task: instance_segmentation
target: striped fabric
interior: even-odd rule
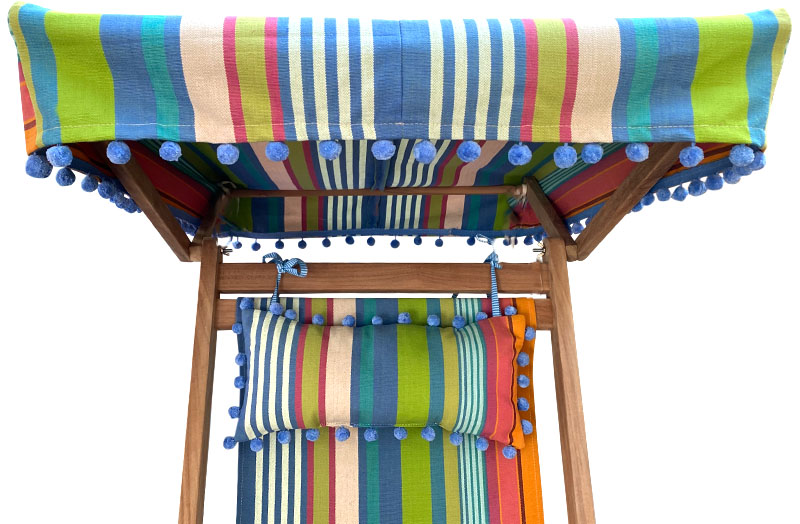
[[[23,76],[23,105],[31,101],[25,115],[29,153],[45,145],[114,139],[161,139],[211,143],[236,142],[423,138],[560,142],[685,141],[764,144],[766,118],[791,27],[787,13],[781,10],[722,17],[654,19],[620,19],[598,22],[565,19],[400,21],[293,18],[216,18],[66,14],[19,2],[10,9],[9,25],[16,42]]]
[[[523,445],[516,405],[516,357],[524,340],[525,320],[521,315],[491,318],[470,324],[460,329],[389,323],[356,327],[305,324],[261,310],[247,309],[242,312],[244,351],[247,359],[245,391],[236,433],[237,441],[248,441],[277,430],[326,426],[385,427],[420,427],[435,425],[461,433],[481,436],[507,444]]]
[[[449,443],[449,433],[436,428],[436,439],[429,443],[412,430],[402,443],[394,438],[390,429],[379,429],[377,442],[365,442],[363,429],[353,431],[351,438],[343,442],[336,441],[332,431],[322,430],[320,439],[313,443],[306,441],[299,430],[294,432],[289,445],[277,445],[274,433],[264,439],[264,451],[255,454],[247,445],[239,445],[239,475],[237,503],[237,524],[271,524],[294,522],[305,524],[344,523],[352,524],[489,523],[543,524],[541,484],[532,390],[530,386],[519,391],[531,400],[531,409],[519,415],[533,424],[534,432],[525,436],[525,446],[512,461],[502,456],[502,445],[491,442],[485,454],[476,450],[473,437],[467,436],[460,447]],[[284,305],[296,310],[301,318],[309,322],[314,313],[323,315],[326,324],[338,324],[346,314],[355,315],[357,325],[368,325],[373,315],[391,316],[400,311],[410,311],[413,319],[422,319],[428,314],[440,314],[443,325],[449,326],[455,313],[472,320],[478,311],[491,312],[489,299],[312,299],[282,298]],[[515,305],[527,325],[537,326],[533,300],[525,298],[509,299],[501,298],[501,306]],[[523,342],[523,350],[533,356],[535,339]],[[269,299],[256,299],[256,308],[266,310]]]

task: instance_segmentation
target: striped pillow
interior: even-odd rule
[[[235,438],[242,443],[274,431],[332,426],[377,427],[418,427],[437,425],[449,431],[480,436],[520,448],[524,445],[516,405],[516,359],[524,339],[525,321],[522,315],[493,317],[456,329],[405,324],[373,325],[355,327],[303,324],[266,311],[247,309],[242,312],[246,367],[243,397]]]

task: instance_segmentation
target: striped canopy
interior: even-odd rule
[[[636,165],[624,152],[627,143],[697,142],[706,155],[698,167],[685,168],[677,161],[652,191],[671,188],[731,168],[728,152],[735,143],[763,150],[767,115],[790,32],[789,16],[783,10],[710,18],[575,20],[471,20],[403,21],[291,18],[200,18],[171,16],[85,15],[54,12],[29,4],[14,4],[8,18],[17,47],[26,142],[29,154],[56,144],[70,144],[75,158],[73,168],[100,178],[114,177],[99,141],[123,140],[186,231],[192,233],[220,194],[231,189],[305,190],[517,185],[534,176],[568,225],[592,217]],[[299,196],[239,199],[229,202],[215,231],[221,235],[280,237],[343,234],[490,234],[495,236],[531,234],[541,224],[522,194],[358,196],[310,196]],[[556,168],[552,154],[560,143],[574,144],[579,160],[569,168]],[[263,150],[268,141],[286,141],[290,152],[286,161],[270,161]],[[375,140],[392,140],[397,149],[390,160],[376,160],[369,151]],[[216,157],[217,145],[235,143],[241,155],[235,165],[222,165]],[[411,151],[422,140],[430,140],[437,151],[431,164],[418,163]],[[157,151],[164,140],[179,142],[183,154],[178,162],[162,161]],[[464,139],[481,145],[480,158],[466,164],[455,152]],[[523,142],[532,152],[532,161],[518,166],[508,161],[509,148]],[[604,157],[596,164],[584,163],[579,154],[586,143],[601,143]],[[326,160],[318,149],[322,140],[338,140],[344,149],[336,161]]]

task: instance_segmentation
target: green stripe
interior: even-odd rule
[[[58,92],[58,114],[61,127],[61,141],[66,143],[115,138],[115,102],[113,78],[105,58],[100,37],[100,15],[75,15],[49,12],[45,16],[45,30],[50,40],[56,61]],[[94,125],[85,125],[89,121]]]
[[[374,364],[374,329],[359,329],[360,337],[360,359],[359,382],[359,398],[360,420],[356,421],[360,425],[367,426],[372,424],[373,414],[373,406],[374,400],[373,396],[374,386],[373,368]]]
[[[313,523],[327,523],[329,515],[329,498],[329,459],[330,461],[329,430],[326,428],[320,428],[320,438],[314,443],[313,449],[314,453],[313,512]]]
[[[167,62],[164,44],[164,26],[166,17],[160,16],[144,16],[142,20],[142,47],[145,63],[156,101],[157,134],[160,139],[171,140],[180,140],[179,116],[177,98],[174,92],[170,75],[167,66]]]
[[[533,124],[533,141],[558,142],[560,138],[560,120],[566,84],[567,47],[566,42],[566,30],[562,20],[534,20],[538,39],[538,75]]]
[[[424,474],[425,467],[429,468],[430,462],[430,455],[429,446],[421,445],[414,437],[401,441],[402,496],[402,515],[404,523],[425,524],[431,522],[431,487],[430,474]],[[442,438],[442,431],[437,429],[437,440]]]
[[[629,138],[631,142],[652,140],[649,128],[651,124],[650,111],[650,96],[657,69],[659,52],[658,45],[658,30],[654,19],[633,19],[636,42],[636,58],[635,67],[630,89],[627,107]]]
[[[427,342],[427,331],[440,329],[431,327],[413,326],[408,326],[412,329],[396,329],[397,343],[397,375],[398,379],[397,392],[397,425],[404,425],[419,418],[419,414],[428,412],[430,393],[430,375],[429,362],[427,356],[428,351]]]

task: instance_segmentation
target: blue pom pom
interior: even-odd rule
[[[663,188],[658,189],[655,194],[658,200],[663,202],[669,200],[670,196],[670,192],[669,189],[665,188],[661,187]]]
[[[73,184],[76,179],[75,175],[72,170],[66,167],[62,167],[64,168],[59,169],[56,175],[56,182],[61,186],[69,186]]]
[[[741,144],[737,144],[731,150],[729,156],[732,166],[742,167],[750,165],[755,159],[755,154],[752,148],[747,145]]]
[[[461,445],[463,442],[463,436],[462,434],[457,432],[452,432],[454,433],[450,433],[449,440],[452,445],[457,446]]]
[[[529,410],[530,405],[527,399],[523,397],[519,397],[517,401],[517,406],[519,410],[524,412]]]
[[[756,151],[754,154],[754,159],[752,163],[747,166],[753,170],[759,170],[764,168],[766,164],[766,159],[765,154],[761,151]]]
[[[319,143],[318,148],[320,155],[327,160],[334,160],[338,158],[342,150],[342,146],[339,142],[331,140],[327,140]]]
[[[524,165],[530,162],[533,154],[527,145],[519,143],[512,146],[508,152],[508,161],[513,165]]]
[[[277,433],[277,437],[276,438],[279,444],[285,445],[289,443],[291,440],[291,432],[287,430],[282,430]]]
[[[355,326],[355,318],[351,315],[347,315],[343,318],[342,323],[342,325],[347,327],[351,327]]]
[[[421,236],[417,235],[418,236],[415,236],[413,240],[414,244],[419,246],[420,245],[422,244],[422,240]]]
[[[456,329],[461,329],[466,326],[466,321],[464,317],[460,315],[455,315],[452,322],[452,327]]]
[[[73,154],[68,146],[60,145],[48,148],[46,152],[46,158],[51,165],[55,167],[66,167],[70,166],[73,160]]]
[[[648,206],[653,204],[655,200],[655,195],[652,193],[648,193],[641,199],[641,203],[645,206]]]
[[[231,419],[237,419],[239,416],[240,412],[240,408],[237,406],[231,406],[228,411],[228,413]]]
[[[327,248],[331,246],[331,240],[327,237],[323,239],[322,243],[323,247]]]
[[[473,236],[471,236],[467,238],[467,241],[466,241],[469,246],[471,246],[475,245],[476,241],[475,237]]]
[[[52,171],[52,166],[42,155],[32,154],[27,158],[26,163],[25,170],[28,175],[34,178],[47,178]]]
[[[643,208],[641,201],[637,202],[632,209],[632,212],[638,212],[642,210]]]
[[[371,148],[371,151],[374,157],[378,160],[387,160],[391,159],[394,155],[396,151],[396,147],[392,141],[386,140],[379,140],[374,142]]]
[[[538,243],[542,242],[545,236],[543,231],[538,231],[533,234],[533,236],[534,240]]]
[[[243,331],[243,327],[242,323],[238,322],[232,325],[232,330],[234,334],[241,334]]]
[[[428,315],[427,320],[427,324],[432,327],[438,327],[440,324],[440,320],[439,316],[432,314],[433,315]]]
[[[244,376],[236,376],[234,380],[234,385],[236,389],[244,389],[246,382],[246,380]]]
[[[570,233],[573,234],[579,234],[584,230],[584,226],[582,225],[580,221],[575,221],[570,227]]]
[[[110,201],[116,205],[118,207],[120,207],[123,202],[125,197],[122,193],[118,192],[111,197]]]
[[[421,431],[421,435],[424,440],[431,442],[435,440],[436,436],[436,432],[434,428],[430,426],[425,426]]]
[[[649,156],[649,146],[645,143],[629,143],[625,149],[627,158],[634,162],[642,162],[646,160]]]
[[[574,147],[567,144],[565,144],[556,148],[553,155],[554,161],[557,167],[563,169],[571,167],[577,162],[577,153]]]
[[[512,446],[509,445],[504,447],[502,451],[503,455],[506,459],[513,459],[515,458],[517,454],[517,449]]]
[[[120,165],[129,162],[131,158],[131,152],[129,147],[126,143],[119,141],[113,141],[108,144],[106,151],[107,156],[110,162]]]
[[[524,435],[528,435],[532,433],[533,431],[533,426],[531,422],[527,420],[523,419],[521,424],[522,426],[522,431]]]
[[[218,160],[221,164],[226,165],[233,165],[238,161],[240,153],[238,147],[232,144],[222,144],[218,146],[216,151]]]
[[[251,249],[254,251],[259,251],[261,247],[260,243],[256,240],[256,242],[255,240],[251,246]]]
[[[320,314],[314,314],[312,318],[312,324],[321,326],[324,325],[324,319],[322,315]]]
[[[395,249],[399,248],[400,244],[399,240],[397,240],[396,238],[391,241],[390,246],[394,249]]]
[[[581,151],[581,158],[585,164],[595,164],[601,160],[603,155],[603,147],[595,143],[585,144]]]
[[[237,353],[235,360],[236,365],[240,366],[240,367],[245,365],[247,360],[246,355],[245,353]]]
[[[383,320],[381,316],[377,315],[376,315],[372,317],[371,321],[372,325],[381,325],[383,324]]]
[[[410,324],[411,322],[411,318],[409,313],[407,312],[401,312],[398,316],[397,320],[398,324]]]
[[[437,238],[435,242],[435,246],[438,247],[443,247],[443,241],[441,238]]]
[[[528,376],[521,373],[518,377],[517,382],[519,387],[522,388],[527,388],[530,384],[530,380]]]
[[[307,246],[307,242],[303,239],[301,239],[298,243],[298,248],[301,249],[305,249]]]
[[[524,339],[529,341],[535,339],[536,335],[536,330],[532,327],[529,326],[525,328]]]
[[[98,187],[98,194],[103,198],[108,199],[112,199],[118,192],[116,185],[110,180],[103,180]]]
[[[269,311],[274,315],[281,315],[283,311],[283,305],[278,302],[274,302],[269,305]]]
[[[308,429],[305,433],[305,437],[307,441],[312,442],[314,442],[318,440],[320,436],[320,431],[316,428],[311,428],[313,429]]]
[[[737,173],[734,169],[730,168],[723,171],[723,179],[725,183],[730,184],[735,184],[739,182],[741,178],[741,175]]]
[[[699,196],[703,195],[706,191],[706,186],[704,182],[699,179],[695,179],[690,182],[688,188],[688,193],[693,196]]]
[[[722,178],[718,173],[713,173],[707,177],[705,183],[706,187],[710,190],[715,191],[722,189],[724,183]]]
[[[396,427],[398,428],[394,428],[393,432],[394,436],[397,440],[404,440],[407,438],[408,434],[406,428],[400,427]]]
[[[515,315],[517,314],[517,310],[514,306],[510,305],[504,308],[504,314],[507,316]]]
[[[528,235],[524,237],[523,241],[524,245],[529,245],[527,246],[533,245],[534,241],[533,237],[530,235]]]
[[[296,320],[297,318],[297,314],[295,310],[291,309],[287,309],[284,314],[285,318],[289,319],[290,320]]]
[[[375,442],[378,438],[378,431],[372,428],[369,428],[364,431],[364,437],[365,441],[370,442]]]
[[[91,192],[95,191],[98,187],[98,182],[97,178],[91,175],[86,175],[81,182],[81,189],[86,192]]]
[[[679,154],[679,158],[680,162],[684,167],[689,168],[694,167],[700,164],[704,158],[704,154],[703,149],[693,144],[682,149]]]
[[[349,245],[353,245],[355,242],[355,240],[353,236],[349,235],[345,237],[345,242]]]
[[[417,161],[424,164],[428,164],[432,162],[436,155],[436,147],[429,141],[426,140],[419,142],[414,146],[413,151],[414,156]]]
[[[159,154],[162,159],[169,162],[174,162],[180,159],[182,153],[180,145],[174,142],[170,141],[166,141],[161,144],[159,150]]]
[[[481,147],[476,141],[464,141],[457,147],[457,155],[459,159],[466,163],[472,162],[478,159],[481,153]]]
[[[475,317],[476,321],[479,321],[487,319],[488,317],[487,313],[481,311],[481,312],[476,313],[476,315]]]
[[[285,143],[281,142],[268,142],[265,147],[265,154],[268,159],[275,162],[283,162],[288,158],[289,154],[289,147]]]
[[[275,242],[275,248],[280,250],[281,248],[282,250],[285,246],[284,242],[280,239]]]
[[[238,240],[234,241],[232,245],[234,249],[241,249],[243,245],[242,245],[241,241]]]
[[[254,299],[250,297],[245,297],[240,301],[240,305],[239,306],[241,310],[253,309],[254,307]]]
[[[504,246],[510,246],[511,244],[510,239],[508,238],[504,238],[502,242]]]
[[[229,450],[233,449],[236,445],[236,441],[235,441],[234,437],[228,436],[229,437],[225,437],[223,441],[223,445],[224,449]]]
[[[684,201],[686,198],[688,194],[687,190],[682,186],[677,186],[673,191],[672,195],[672,199],[673,199],[677,201]]]
[[[517,357],[517,364],[522,367],[527,367],[530,363],[530,356],[525,352],[520,352],[518,356]]]
[[[260,439],[254,439],[249,442],[249,446],[251,450],[252,451],[257,453],[262,451],[263,449],[263,441]]]
[[[734,172],[741,176],[746,176],[750,175],[753,171],[749,166],[734,166],[732,168]]]
[[[486,438],[482,437],[478,437],[475,442],[475,445],[478,450],[484,452],[488,449],[489,445],[489,442]]]
[[[337,441],[342,442],[346,441],[350,436],[350,432],[348,428],[341,426],[336,428],[335,433],[335,437]]]
[[[375,241],[374,237],[371,236],[367,238],[367,242],[368,246],[373,246],[375,245]]]

